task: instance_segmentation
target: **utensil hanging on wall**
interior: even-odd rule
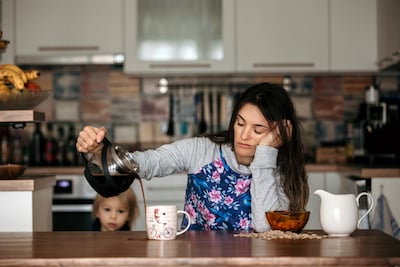
[[[222,92],[218,91],[216,93],[216,120],[217,118],[216,127],[216,132],[220,132],[222,130],[221,121],[222,120],[221,115],[221,93]]]
[[[169,115],[168,126],[166,134],[171,137],[174,136],[174,127],[175,129],[174,120],[174,90],[171,90],[174,88],[170,88],[169,101]]]
[[[198,126],[198,134],[204,134],[207,130],[207,124],[205,120],[205,114],[204,97],[204,92],[200,92],[202,93],[198,93],[198,102],[200,109],[199,119]]]
[[[209,124],[209,133],[214,133],[214,109],[213,92],[213,88],[209,88],[211,89],[208,92],[208,100]]]

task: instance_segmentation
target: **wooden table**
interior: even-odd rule
[[[145,232],[41,232],[19,233],[0,233],[0,266],[210,266],[356,266],[400,266],[400,241],[377,230],[358,230],[349,237],[302,240],[266,240],[257,238],[235,237],[229,232],[204,232],[190,231],[171,241],[153,241],[147,240]]]

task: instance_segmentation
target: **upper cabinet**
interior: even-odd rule
[[[249,0],[237,0],[236,35],[236,43],[237,71],[244,72],[318,72],[377,71],[377,0]]]
[[[377,70],[378,49],[377,26],[377,0],[330,0],[330,61],[330,71],[353,71],[368,72]]]
[[[4,31],[4,38],[8,37],[12,43],[8,53],[15,55],[16,64],[33,64],[37,63],[56,64],[124,63],[124,72],[137,75],[230,74],[312,72],[376,72],[378,60],[394,55],[399,59],[400,38],[396,26],[400,24],[398,13],[400,0],[200,0],[45,0],[3,0],[2,22],[9,32]]]
[[[328,0],[237,0],[236,35],[236,43],[237,71],[242,72],[257,72],[328,71],[329,38],[328,25],[329,12],[328,7]]]
[[[66,1],[62,0],[17,0],[15,21],[16,25],[16,49],[17,63],[23,63],[27,59],[31,64],[35,57],[40,61],[47,57],[60,56],[57,60],[59,64],[64,64],[62,56],[67,56],[68,61],[72,59],[76,56],[77,63],[86,63],[85,57],[96,55],[95,60],[102,60],[101,55],[111,55],[123,52],[123,0],[116,0],[112,1],[104,0],[70,0]]]
[[[396,0],[378,0],[378,41],[379,39],[378,48],[378,63],[380,69],[385,69],[400,63],[400,32],[399,28],[400,24],[400,17],[399,13],[400,9],[400,1]]]
[[[0,53],[0,63],[3,64],[5,63],[10,64],[14,64],[15,43],[14,34],[13,16],[14,12],[14,5],[13,0],[0,0],[0,30],[2,30],[3,34],[1,39],[10,41],[6,50],[4,53]]]
[[[126,58],[124,68],[125,72],[136,74],[176,74],[195,73],[199,74],[206,73],[232,73],[234,69],[234,0],[162,0],[134,0],[125,2],[125,54]]]

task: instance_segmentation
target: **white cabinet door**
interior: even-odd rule
[[[66,1],[60,0],[17,0],[15,21],[16,25],[16,56],[36,55],[73,54],[98,54],[123,53],[123,31],[122,0],[70,0]]]
[[[237,70],[240,72],[279,72],[328,71],[328,39],[329,41],[328,32],[328,0],[237,0],[236,37],[237,49],[236,53],[237,59]]]
[[[125,59],[124,72],[132,74],[173,74],[232,73],[234,69],[234,1],[230,0],[175,1],[177,0],[149,1],[131,0],[125,2]]]
[[[325,189],[326,185],[326,174],[322,172],[313,172],[311,173],[307,173],[308,177],[308,181],[310,190],[309,195],[309,199],[306,208],[306,210],[310,211],[310,215],[309,220],[306,225],[304,229],[321,229],[320,218],[320,197],[314,194],[315,191],[319,189]]]
[[[377,54],[378,50],[377,45],[377,0],[330,0],[331,17],[330,22],[331,42],[330,69],[333,71],[377,71]]]
[[[10,64],[14,64],[15,42],[15,38],[13,22],[14,16],[14,9],[13,0],[2,0],[0,4],[1,5],[0,16],[0,30],[2,30],[3,34],[1,39],[10,41],[6,50],[4,53],[0,53],[0,63],[5,64],[5,63]]]
[[[379,68],[383,69],[400,62],[400,34],[399,30],[400,20],[399,12],[400,8],[400,1],[396,0],[379,0],[377,4],[378,4],[378,56]]]

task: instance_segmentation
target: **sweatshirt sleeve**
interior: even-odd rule
[[[284,210],[288,209],[289,201],[281,185],[280,176],[277,164],[278,149],[267,146],[258,146],[255,155],[254,159],[250,166],[250,168],[252,175],[252,180],[250,190],[252,200],[251,204],[253,225],[256,232],[264,232],[270,230],[270,226],[264,213],[269,210]]]
[[[170,144],[166,144],[154,149],[143,151],[137,151],[132,153],[134,160],[139,164],[139,175],[140,177],[148,180],[154,177],[163,177],[174,173],[178,173],[186,171],[190,172],[196,170],[205,164],[210,162],[217,154],[216,146],[206,138],[202,137],[195,137],[177,141]]]

